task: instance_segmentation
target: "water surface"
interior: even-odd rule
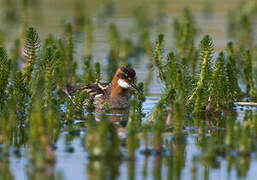
[[[107,57],[109,50],[109,41],[108,28],[110,23],[114,23],[119,31],[121,39],[131,38],[132,40],[136,41],[134,26],[135,21],[132,14],[133,9],[141,5],[143,8],[148,9],[150,19],[160,13],[166,14],[160,22],[156,21],[151,30],[151,34],[150,38],[153,43],[159,33],[165,34],[165,47],[167,51],[173,49],[172,26],[173,19],[181,16],[184,7],[189,7],[200,30],[197,36],[197,44],[204,34],[210,34],[213,38],[216,50],[224,49],[228,40],[227,31],[227,13],[236,6],[236,0],[228,0],[224,1],[218,0],[182,0],[146,0],[148,1],[139,0],[123,1],[115,0],[113,4],[115,10],[104,21],[100,18],[103,11],[105,1],[81,1],[84,7],[77,6],[76,1],[65,0],[59,1],[48,0],[40,1],[33,6],[29,7],[26,12],[22,10],[20,2],[13,7],[16,11],[17,20],[11,21],[7,21],[5,17],[6,7],[3,0],[0,3],[0,29],[4,35],[4,43],[7,47],[11,47],[14,40],[20,36],[24,24],[32,25],[36,27],[42,40],[50,33],[58,37],[63,37],[63,29],[65,22],[73,22],[78,13],[92,18],[94,24],[93,47],[93,62],[101,62],[103,69],[103,80],[106,80],[106,73]],[[105,162],[90,160],[84,148],[84,139],[87,133],[86,129],[79,126],[80,121],[76,121],[74,126],[78,126],[76,133],[72,133],[63,127],[55,145],[56,164],[52,167],[49,167],[49,175],[53,170],[56,177],[67,179],[97,179],[97,176],[106,173],[104,177],[111,180],[110,172],[116,170],[117,179],[199,179],[219,179],[223,180],[234,179],[247,179],[252,180],[256,179],[257,161],[256,151],[247,156],[242,156],[232,152],[223,156],[219,155],[214,159],[203,159],[202,155],[206,149],[201,143],[199,139],[203,137],[207,139],[221,139],[225,137],[226,127],[207,126],[201,136],[201,127],[187,126],[184,129],[184,141],[175,141],[171,132],[164,133],[163,153],[159,156],[155,155],[151,140],[152,134],[149,135],[149,142],[152,153],[148,156],[142,153],[145,149],[143,137],[139,138],[139,146],[136,151],[135,161],[124,159],[112,161],[119,161],[117,166]],[[27,158],[27,145],[21,147],[21,157],[16,157],[11,148],[9,159],[10,163],[8,168],[16,179],[29,179],[27,167],[29,162]],[[158,101],[162,92],[155,74],[153,80],[150,86],[149,93],[143,105],[144,122],[145,121]],[[85,39],[85,31],[74,32],[75,58],[79,63],[78,74],[82,68],[82,58],[84,53]],[[147,77],[146,64],[147,56],[141,55],[131,61],[137,72],[138,82],[144,81]],[[235,110],[237,113],[236,120],[242,123],[246,110],[250,109],[256,113],[256,107],[242,107],[236,106]],[[124,142],[126,138],[126,130],[120,129],[120,137]],[[126,147],[122,147],[123,155],[127,152]],[[43,173],[48,179],[47,173]]]

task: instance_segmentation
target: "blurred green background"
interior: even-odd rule
[[[185,7],[189,8],[195,17],[196,23],[200,29],[198,35],[201,39],[204,33],[213,36],[215,45],[219,47],[224,47],[228,38],[226,30],[227,28],[228,16],[229,12],[239,6],[238,0],[157,0],[132,0],[128,1],[122,0],[98,0],[94,1],[88,0],[7,0],[0,0],[0,29],[7,44],[19,36],[19,32],[21,33],[23,24],[32,25],[36,27],[40,35],[44,37],[49,33],[56,34],[61,34],[63,31],[63,24],[68,21],[78,25],[79,24],[83,24],[86,18],[91,18],[97,26],[94,30],[95,35],[94,40],[98,43],[104,43],[109,39],[104,32],[106,30],[105,26],[109,23],[115,23],[122,35],[127,36],[133,36],[133,23],[137,15],[137,17],[147,20],[150,24],[149,27],[151,31],[152,38],[155,39],[157,33],[164,33],[169,41],[172,41],[171,36],[172,32],[172,21],[176,18],[180,17]]]

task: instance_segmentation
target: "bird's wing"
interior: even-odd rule
[[[93,83],[95,84],[91,84],[86,86],[78,87],[72,86],[68,84],[67,84],[65,89],[63,90],[70,98],[74,98],[73,97],[77,91],[86,91],[88,94],[90,98],[95,98],[96,96],[100,96],[104,95],[105,92],[109,86],[109,84],[107,83]]]

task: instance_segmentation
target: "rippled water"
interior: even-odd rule
[[[136,161],[131,161],[123,159],[118,167],[119,171],[118,179],[192,179],[192,169],[196,167],[196,179],[240,179],[234,166],[230,172],[228,170],[228,161],[222,157],[217,158],[218,165],[215,169],[208,166],[204,166],[197,160],[194,165],[193,159],[201,153],[201,149],[197,143],[199,135],[199,127],[186,127],[184,131],[186,135],[184,143],[174,144],[174,149],[170,153],[166,147],[161,157],[152,155],[146,157],[142,152],[144,149],[144,140],[140,138],[140,145],[136,152]],[[178,0],[163,1],[167,3],[163,11],[167,13],[161,27],[157,25],[153,27],[150,38],[154,41],[159,33],[164,33],[166,41],[166,49],[172,49],[172,20],[180,16],[184,7],[187,6],[191,9],[201,30],[198,35],[198,42],[204,34],[209,34],[213,37],[216,50],[223,49],[226,45],[228,39],[226,33],[226,18],[227,12],[235,6],[237,0],[228,0],[224,1],[218,0],[208,0],[212,3],[210,9],[213,13],[207,17],[204,10],[205,6],[204,0],[186,0],[182,1]],[[40,5],[30,9],[26,15],[18,12],[17,16],[21,18],[16,22],[6,22],[3,17],[4,13],[4,6],[0,4],[0,29],[5,33],[6,45],[10,47],[13,40],[17,38],[23,21],[36,27],[42,40],[50,33],[58,36],[62,36],[63,30],[63,21],[70,21],[75,15],[76,10],[74,3],[68,0],[57,1],[47,0],[43,0]],[[103,24],[97,24],[97,17],[102,7],[101,3],[97,1],[86,1],[86,8],[84,13],[93,17],[95,24],[93,50],[93,60],[100,62],[103,66],[107,64],[106,58],[109,50],[108,27],[109,23],[115,23],[119,29],[122,39],[129,38],[134,38],[133,27],[134,22],[130,12],[135,7],[142,4],[148,6],[151,17],[157,9],[156,1],[151,0],[147,1],[140,0],[126,1],[120,1],[116,0],[116,16],[107,19]],[[72,133],[63,129],[55,146],[56,163],[53,170],[57,176],[58,172],[66,179],[94,179],[88,171],[89,166],[92,166],[96,173],[99,173],[102,165],[100,161],[90,162],[84,148],[83,140],[87,132],[86,129],[80,129],[73,133],[71,142],[67,145],[66,139]],[[28,163],[26,145],[21,149],[21,157],[10,155],[10,170],[16,179],[28,179],[26,167]],[[143,106],[144,119],[145,121],[162,93],[156,76],[154,76],[149,92],[151,96],[147,96]],[[132,61],[137,73],[138,82],[146,80],[146,61],[147,57],[141,56],[137,59]],[[74,38],[76,59],[80,62],[84,49],[84,32],[75,33]],[[249,167],[246,178],[250,180],[256,180],[257,162],[256,153],[252,153],[249,159]],[[236,106],[235,108],[238,114],[237,120],[242,121],[246,109],[251,109],[256,112],[256,107],[242,107]],[[206,137],[215,135],[215,133],[224,132],[225,128],[217,129],[210,127],[206,132]],[[171,134],[165,132],[164,140],[168,142],[173,142]],[[126,131],[120,128],[120,138],[126,138]],[[133,177],[129,176],[134,169]],[[237,161],[245,161],[238,157]],[[237,159],[237,155],[230,155]],[[171,169],[170,163],[174,163]],[[82,121],[75,121],[78,124]],[[19,9],[19,4],[15,7]]]
[[[133,167],[134,169],[133,175],[134,179],[171,179],[172,176],[175,179],[192,179],[192,167],[196,166],[196,179],[204,179],[206,178],[215,180],[217,178],[222,180],[233,179],[238,179],[237,171],[233,168],[229,173],[228,168],[228,162],[226,158],[219,157],[217,160],[218,166],[214,168],[208,166],[204,167],[199,161],[194,164],[193,158],[201,154],[201,151],[197,142],[199,137],[199,127],[186,127],[184,131],[186,135],[184,143],[175,143],[173,152],[172,153],[165,147],[161,156],[155,156],[154,153],[147,156],[143,153],[144,149],[144,140],[140,137],[140,145],[136,152],[136,157],[135,161],[123,159],[118,167],[119,172],[118,179],[129,179],[129,172],[130,174]],[[57,143],[55,144],[56,148],[55,152],[56,158],[56,163],[54,169],[50,168],[49,172],[54,170],[55,174],[61,173],[64,179],[74,179],[78,180],[87,179],[94,179],[94,176],[88,177],[90,173],[88,171],[89,161],[87,154],[84,149],[83,141],[86,134],[86,130],[81,130],[73,133],[72,140],[67,147],[66,136],[70,136],[71,132],[63,130],[59,136]],[[26,157],[26,148],[22,148],[21,157],[10,156],[10,169],[16,179],[27,179],[27,175],[26,168],[28,161]],[[250,156],[249,163],[249,167],[246,178],[252,180],[256,179],[257,160],[255,152]],[[160,96],[147,97],[143,105],[143,111],[147,116],[151,111],[155,104],[158,100]],[[235,108],[239,115],[237,120],[241,122],[245,110],[250,110],[257,111],[257,107],[244,107],[236,106]],[[212,136],[220,132],[224,132],[226,128],[207,127],[205,136],[208,137]],[[94,169],[96,173],[100,173],[102,165],[109,166],[109,164],[100,164],[104,162],[95,160],[90,164]],[[172,142],[172,133],[164,133],[164,141]],[[120,137],[124,139],[126,138],[126,131],[121,129]],[[230,156],[238,159],[238,161],[244,161],[244,159],[240,159],[237,154],[231,154]],[[207,167],[207,175],[205,178],[204,174],[206,170]],[[169,166],[169,163],[174,163],[172,167]],[[177,158],[177,162],[173,160]],[[160,173],[156,172],[156,168]],[[109,177],[107,172],[107,179]]]

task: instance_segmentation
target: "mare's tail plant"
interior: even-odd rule
[[[140,93],[138,95],[137,93],[136,104],[136,118],[138,123],[141,124],[142,118],[142,104],[145,98],[143,93]],[[143,92],[144,88],[144,84],[143,83],[139,83],[138,85],[138,89],[139,88],[141,92]]]
[[[110,40],[110,49],[109,58],[108,71],[109,77],[108,75],[108,80],[111,81],[115,72],[118,67],[119,62],[120,40],[119,34],[117,29],[115,25],[113,24],[111,24],[109,28]]]
[[[226,73],[225,64],[225,57],[223,52],[221,52],[216,62],[215,68],[214,68],[210,82],[208,104],[206,108],[206,110],[210,110],[212,104],[214,105],[215,111],[219,111],[227,104],[226,100],[228,99],[228,85]]]
[[[137,121],[136,114],[136,103],[135,99],[132,99],[131,102],[131,111],[129,115],[129,119],[127,127],[127,139],[128,157],[129,159],[134,160],[135,156],[135,151],[138,145],[138,141],[136,135],[138,133],[139,129],[139,122]]]
[[[100,63],[96,62],[98,63],[95,63],[94,67],[95,65],[95,82],[98,83],[100,82],[101,78],[101,70]]]
[[[153,125],[153,131],[154,137],[153,142],[156,155],[161,155],[162,149],[163,140],[163,136],[162,134],[164,130],[165,126],[165,121],[163,117],[163,110],[164,104],[161,104],[157,113],[156,118],[157,119]]]
[[[201,61],[200,76],[198,80],[196,88],[193,91],[191,95],[188,100],[188,104],[189,103],[193,101],[193,99],[197,99],[194,102],[195,105],[194,110],[194,114],[196,115],[200,115],[201,109],[202,107],[201,102],[208,102],[207,101],[206,97],[207,99],[208,88],[210,84],[211,75],[212,71],[212,64],[213,46],[213,42],[211,38],[207,35],[206,35],[201,42]]]
[[[27,63],[27,65],[24,70],[24,79],[28,82],[30,82],[32,74],[33,68],[34,70],[34,65],[38,56],[38,52],[40,48],[40,42],[38,34],[35,28],[31,27],[29,27],[26,32],[26,36],[25,51],[25,55]]]
[[[167,64],[165,74],[165,81],[166,89],[172,90],[170,89],[175,89],[176,69],[176,65],[175,56],[173,52],[170,52],[167,57]]]
[[[112,122],[110,122],[107,114],[109,110],[108,104],[105,104],[105,112],[107,113],[102,113],[99,118],[100,118],[100,122],[96,123],[93,119],[89,119],[88,126],[88,132],[86,138],[86,148],[88,152],[90,158],[99,158],[107,161],[115,159],[120,156],[120,141],[118,137],[117,130]],[[89,105],[92,106],[93,104]]]
[[[163,104],[167,103],[167,99],[168,100],[172,98],[172,94],[175,92],[171,91],[166,91],[162,96],[158,103],[155,106],[148,119],[148,124],[151,125],[152,125],[154,119],[158,117],[158,114],[160,110],[161,109],[163,108]]]
[[[185,58],[189,60],[191,60],[193,55],[194,55],[194,40],[197,33],[197,29],[195,25],[194,18],[189,9],[185,8],[183,12],[183,18],[181,22],[180,21],[176,19],[173,24],[173,28],[174,32],[173,36],[175,40],[175,43],[176,47],[178,50],[181,57],[181,58]]]
[[[177,101],[174,102],[174,110],[173,121],[174,131],[175,129],[174,134],[174,138],[179,139],[182,137],[182,133],[184,122],[183,105],[182,103],[177,100]]]
[[[183,73],[179,70],[177,70],[175,77],[175,85],[176,89],[174,90],[175,94],[170,103],[170,109],[166,122],[167,125],[170,125],[170,120],[172,117],[172,124],[175,130],[174,134],[176,139],[182,137],[182,130],[184,122],[184,111],[185,97],[184,86],[183,82],[184,82],[182,74]],[[173,117],[170,116],[174,115],[173,116]]]
[[[29,149],[28,154],[29,158],[33,165],[37,167],[42,168],[43,167],[45,163],[54,162],[54,156],[50,143],[48,136],[47,136],[44,124],[44,117],[43,108],[42,110],[43,103],[40,96],[40,92],[35,99],[34,106],[33,106],[30,118],[29,125],[29,143],[28,141]]]
[[[87,84],[94,83],[94,76],[93,69],[91,63],[91,61],[89,60],[85,60],[84,63],[84,75],[83,80],[84,78],[84,84]]]
[[[16,39],[10,51],[10,59],[12,60],[11,63],[11,68],[14,73],[17,69],[18,71],[18,58],[19,58],[21,54],[20,49],[21,48],[20,45],[21,45],[19,39]],[[12,75],[13,77],[13,74]]]
[[[66,32],[67,40],[66,38],[67,48],[67,52],[68,62],[70,65],[73,61],[73,44],[72,40],[73,42],[72,35],[72,26],[71,24],[67,24],[66,27]]]
[[[46,49],[46,58],[45,80],[46,85],[45,92],[45,104],[46,106],[49,105],[52,95],[52,91],[53,75],[54,64],[55,56],[54,58],[55,53],[55,49],[51,46]]]
[[[76,104],[76,114],[78,118],[79,119],[83,119],[83,118],[84,110],[83,112],[85,100],[87,98],[87,94],[84,92],[80,92],[78,91],[75,93],[74,104]]]
[[[0,28],[0,46],[3,46],[4,44],[4,34],[2,30]]]
[[[4,104],[6,95],[6,90],[8,82],[9,70],[8,63],[9,65],[7,55],[5,49],[2,47],[0,47],[0,110],[1,110]]]
[[[75,85],[77,80],[75,79],[77,79],[76,72],[77,66],[77,62],[73,62],[71,68],[71,78],[72,76],[71,81],[73,85]]]
[[[242,95],[242,93],[238,83],[237,71],[235,59],[233,44],[234,43],[230,42],[227,45],[227,52],[228,54],[226,66],[226,72],[228,80],[228,90],[229,102],[231,105],[234,101],[239,100]]]
[[[152,54],[152,46],[150,40],[149,34],[148,32],[144,32],[142,37],[143,39],[143,43],[145,52],[147,56],[147,71],[148,69],[147,77],[144,84],[145,84],[145,92],[147,93],[151,82],[152,82],[153,71]]]
[[[163,78],[165,78],[163,70],[163,61],[162,48],[164,36],[161,33],[158,37],[158,39],[155,46],[154,53],[154,64],[157,69],[158,73],[158,75],[159,79],[163,82],[165,79]]]
[[[253,74],[252,65],[252,57],[249,50],[247,50],[245,54],[245,66],[244,71],[246,82],[247,94],[249,94],[252,100],[257,101],[257,90],[254,86]]]
[[[12,86],[9,86],[8,90],[10,91],[9,96],[6,103],[5,104],[4,108],[3,106],[0,112],[0,117],[1,121],[0,122],[0,129],[1,135],[0,142],[3,148],[2,149],[2,153],[6,155],[9,155],[9,147],[12,145],[13,141],[13,135],[17,129],[15,128],[16,124],[15,111],[15,100],[13,95],[12,92],[13,91]]]
[[[125,40],[121,42],[120,53],[119,51],[120,60],[120,64],[121,66],[125,66],[128,62],[128,59],[132,52],[132,42],[129,40]]]
[[[20,72],[16,72],[14,79],[14,94],[16,102],[16,118],[19,120],[24,120],[26,116],[25,117],[26,104],[28,100],[28,96],[30,95],[29,87],[28,89],[27,83],[23,78],[23,74]],[[29,112],[29,106],[28,108],[28,114]]]
[[[71,24],[67,24],[65,28],[66,42],[65,63],[64,70],[65,68],[65,79],[66,83],[75,83],[71,81],[74,79],[75,79],[73,72],[72,74],[74,64],[73,63],[73,45],[72,30],[72,26]]]
[[[93,36],[93,24],[91,20],[89,19],[88,19],[85,26],[86,35],[86,39],[85,44],[86,42],[85,49],[85,56],[86,60],[90,60],[92,56],[92,52]]]
[[[101,72],[100,63],[98,63],[98,62],[94,64],[94,69],[91,63],[91,61],[87,60],[84,62],[84,73],[83,77],[84,81],[83,79],[84,84],[97,83],[99,83],[101,79]],[[95,72],[92,70],[95,69]]]
[[[165,86],[165,92],[162,96],[158,103],[156,105],[148,119],[148,124],[151,124],[153,120],[157,118],[159,110],[163,107],[163,104],[169,105],[173,102],[175,95],[175,86],[176,80],[175,82],[176,76],[176,64],[175,57],[173,53],[169,53],[167,57],[167,62],[164,62],[162,52],[163,35],[159,35],[156,44],[154,52],[154,64],[157,69],[158,73],[158,76],[161,81]],[[166,63],[166,67],[164,64]]]
[[[229,11],[228,16],[228,36],[239,41],[239,46],[243,48],[252,48],[254,44],[253,38],[254,40],[254,28],[253,23],[254,25],[254,18],[256,14],[257,3],[254,1],[248,0],[250,1],[240,1],[239,6]]]
[[[55,55],[56,62],[54,71],[55,75],[56,84],[58,88],[58,89],[62,89],[64,86],[65,81],[67,76],[66,68],[66,64],[67,64],[65,60],[66,60],[66,53],[63,42],[62,40],[58,40],[57,45],[57,49]]]

